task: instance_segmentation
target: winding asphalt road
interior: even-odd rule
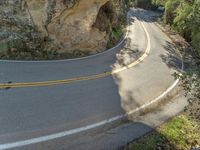
[[[74,137],[83,129],[87,129],[88,125],[93,125],[106,120],[108,121],[101,124],[104,125],[108,123],[110,118],[116,120],[125,114],[147,103],[161,95],[164,92],[174,83],[174,78],[170,75],[176,71],[181,70],[182,64],[180,59],[177,55],[174,47],[170,39],[149,19],[156,14],[139,9],[132,9],[128,15],[130,24],[128,30],[127,40],[111,50],[98,55],[86,58],[73,60],[52,61],[46,62],[0,61],[0,149],[7,149],[12,148],[20,149],[24,146],[28,149],[42,141],[49,141],[47,135],[55,135],[49,140],[58,138],[56,142],[67,137],[61,135],[56,137],[56,133],[62,133],[71,132]],[[50,149],[46,144],[38,146],[37,149]],[[89,147],[81,147],[76,149],[92,149]],[[66,146],[65,149],[73,149],[73,147]],[[82,134],[78,136],[84,137],[86,135]],[[78,129],[75,135],[72,133]],[[123,67],[127,65],[131,67]],[[57,146],[56,149],[61,149]]]

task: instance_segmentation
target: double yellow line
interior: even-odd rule
[[[146,34],[148,42],[147,45],[147,47],[143,55],[135,61],[132,63],[126,66],[112,71],[106,72],[100,74],[87,76],[81,77],[76,77],[68,79],[58,80],[46,81],[40,82],[36,82],[18,83],[4,83],[0,84],[0,89],[13,88],[17,88],[34,87],[49,86],[63,84],[67,84],[76,82],[81,81],[94,80],[99,78],[103,78],[109,76],[113,74],[116,74],[123,71],[131,68],[135,66],[145,59],[148,55],[149,54],[151,45],[150,44],[150,37],[148,32],[146,28],[145,27],[143,22],[141,22],[143,28]]]
[[[32,87],[48,86],[62,84],[67,84],[80,81],[94,80],[96,79],[105,77],[111,75],[111,72],[105,72],[105,73],[94,75],[82,77],[78,77],[69,79],[57,80],[47,81],[39,82],[35,82],[19,83],[13,83],[9,84],[9,83],[4,84],[0,84],[0,89],[5,88],[15,88]]]

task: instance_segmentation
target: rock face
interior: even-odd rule
[[[50,35],[59,45],[63,45],[65,48],[74,50],[93,51],[98,51],[104,49],[105,49],[107,43],[108,37],[106,33],[107,32],[102,32],[98,29],[92,26],[94,24],[99,11],[102,5],[103,5],[109,0],[80,0],[76,7],[75,5],[73,8],[67,9],[62,10],[58,8],[56,13],[55,14],[55,15],[51,21],[48,25],[47,30]]]
[[[53,50],[59,53],[65,53],[63,52],[73,53],[79,51],[86,53],[96,53],[105,50],[112,33],[112,25],[117,24],[119,18],[123,13],[123,0],[54,0],[0,0],[0,23],[5,26],[0,26],[0,51],[6,50],[7,48],[10,53],[14,51],[20,51],[17,49],[24,49],[24,51],[32,51],[32,53],[38,52],[39,54],[42,50],[49,51]],[[5,41],[10,44],[5,45]],[[22,45],[19,47],[15,46],[17,45]],[[15,38],[12,38],[14,34]],[[7,25],[9,24],[11,28]]]

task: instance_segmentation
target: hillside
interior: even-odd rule
[[[130,0],[130,4],[131,2],[133,6],[140,7],[147,9],[154,9],[154,10],[159,6],[161,5],[165,7],[165,10],[163,18],[164,23],[171,25],[171,27],[183,36],[193,47],[195,51],[197,56],[200,58],[200,0]]]
[[[65,58],[78,57],[96,53],[105,50],[109,46],[115,44],[121,36],[112,32],[117,32],[121,29],[121,25],[125,18],[123,1],[121,0],[116,1],[112,0],[87,0],[89,1],[81,0],[29,0],[6,0],[8,1],[1,0],[0,3],[0,57],[6,59],[47,59],[64,57]]]

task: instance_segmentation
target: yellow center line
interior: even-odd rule
[[[46,81],[40,82],[34,82],[20,83],[4,84],[0,84],[0,88],[14,88],[31,87],[48,86],[62,84],[67,84],[80,81],[93,80],[100,78],[101,78],[111,75],[111,72],[105,72],[105,73],[94,75],[82,77],[73,78],[69,79],[59,80]]]
[[[30,87],[34,87],[49,86],[63,84],[67,84],[76,82],[81,81],[93,80],[106,77],[111,75],[116,74],[123,71],[131,68],[135,66],[144,60],[148,55],[150,51],[151,44],[150,43],[150,37],[148,32],[143,22],[141,22],[143,28],[146,34],[148,43],[147,42],[147,47],[143,55],[135,61],[128,65],[124,67],[117,69],[114,70],[109,72],[105,72],[100,74],[93,75],[80,77],[76,77],[68,79],[58,80],[45,81],[39,82],[33,82],[15,83],[1,83],[0,85],[0,89],[9,88],[17,88]]]

